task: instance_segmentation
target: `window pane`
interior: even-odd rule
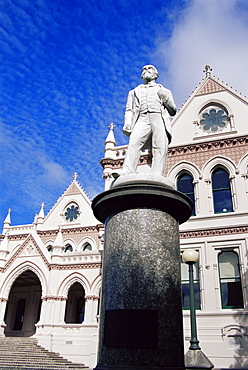
[[[214,191],[213,195],[214,203],[214,209],[215,213],[226,212],[232,212],[233,210],[232,204],[231,193],[230,189],[226,189],[228,190]]]
[[[243,308],[243,300],[241,280],[240,275],[238,254],[232,251],[227,251],[219,254],[218,259],[219,266],[220,284],[222,304],[222,308]]]
[[[236,281],[238,282],[221,282],[221,288],[222,304],[222,308],[242,308],[243,306],[243,299],[241,285],[240,281]]]
[[[214,201],[214,213],[233,212],[232,197],[230,185],[230,182],[228,173],[225,170],[219,169],[215,171],[214,170],[212,177],[213,203]]]
[[[178,184],[178,190],[184,193],[189,193],[194,192],[194,188],[192,180],[192,177],[189,175],[185,174],[185,175],[179,177]]]
[[[240,273],[239,272],[238,255],[234,252],[224,252],[219,255],[219,262],[220,278],[226,278],[239,277]]]
[[[218,169],[220,170],[214,171],[212,178],[212,183],[213,189],[229,188],[230,186],[229,176],[227,172],[224,170]]]
[[[177,183],[177,189],[186,195],[191,199],[193,204],[192,215],[195,215],[195,203],[194,190],[193,177],[188,174],[184,174],[179,177]]]

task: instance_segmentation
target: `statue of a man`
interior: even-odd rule
[[[129,92],[126,106],[124,127],[123,128],[123,133],[130,137],[129,143],[125,160],[120,174],[113,173],[113,177],[135,173],[136,171],[141,151],[145,149],[152,149],[152,159],[151,174],[163,176],[165,171],[167,157],[168,145],[171,140],[171,131],[170,116],[176,115],[176,108],[171,91],[159,84],[155,82],[158,77],[158,70],[152,65],[147,65],[142,68],[141,77],[145,83],[138,86]]]

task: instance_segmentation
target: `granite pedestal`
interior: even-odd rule
[[[133,181],[120,181],[110,190],[100,194],[93,200],[92,206],[94,214],[101,222],[105,222],[105,241],[103,265],[99,347],[97,370],[141,370],[184,369],[183,331],[182,323],[179,230],[178,225],[188,219],[191,213],[191,202],[189,198],[166,184],[151,180],[142,181],[137,180]]]

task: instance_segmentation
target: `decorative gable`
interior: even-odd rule
[[[44,246],[44,244],[36,233],[34,233],[29,235],[13,254],[7,262],[3,270],[7,270],[14,262],[17,258],[21,257],[25,257],[29,256],[29,258],[36,256],[40,256],[41,260],[42,259],[46,266],[50,265],[45,255],[42,250],[41,246]]]
[[[211,68],[206,65],[206,76],[177,114],[172,121],[172,139],[171,146],[183,145],[195,142],[209,141],[223,139],[230,135],[235,136],[242,136],[247,135],[248,119],[248,101],[234,90],[224,83],[219,81],[216,77],[211,76]]]
[[[203,86],[201,86],[200,90],[197,92],[195,96],[199,96],[200,95],[212,93],[220,91],[225,91],[225,88],[220,84],[215,81],[211,78],[209,78]]]
[[[91,207],[91,202],[88,196],[84,190],[80,185],[77,180],[77,173],[74,173],[73,180],[69,186],[62,195],[57,201],[47,215],[41,225],[39,225],[39,230],[53,230],[58,229],[59,225],[64,227],[87,226],[91,226],[96,225],[99,223],[94,216]]]

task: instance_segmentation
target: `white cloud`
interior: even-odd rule
[[[161,68],[167,71],[167,79],[163,81],[173,92],[178,105],[180,106],[204,76],[203,71],[206,64],[210,65],[213,70],[212,74],[224,81],[240,92],[244,95],[248,95],[248,75],[247,71],[248,61],[248,25],[246,21],[248,14],[248,8],[246,0],[212,0],[208,1],[204,0],[193,0],[177,19],[172,35],[169,40],[159,39],[155,59],[160,60]]]

